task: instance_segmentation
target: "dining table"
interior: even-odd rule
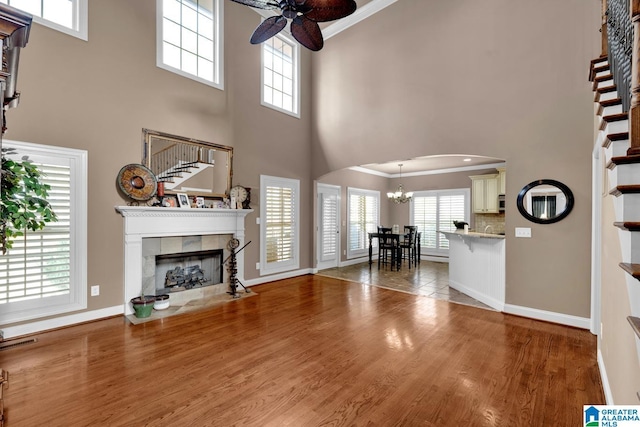
[[[373,239],[381,236],[390,237],[394,241],[394,245],[397,249],[393,260],[396,264],[396,270],[400,269],[402,258],[402,249],[400,245],[401,240],[408,237],[409,233],[388,233],[368,232],[369,246],[369,265],[371,266],[373,262]],[[420,264],[421,246],[420,242],[421,238],[421,232],[417,232],[414,243],[414,249],[416,256],[416,263]]]

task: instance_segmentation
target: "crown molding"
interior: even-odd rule
[[[389,6],[398,0],[372,0],[372,1],[359,8],[352,14],[333,23],[322,30],[323,38],[326,40],[334,36]]]

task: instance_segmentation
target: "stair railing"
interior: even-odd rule
[[[640,67],[638,62],[640,61],[640,0],[630,0],[632,28],[631,63],[631,100],[629,112],[629,133],[630,147],[627,151],[627,155],[633,155],[640,154]]]
[[[630,113],[632,80],[632,54],[634,49],[633,40],[634,27],[633,26],[630,11],[631,3],[640,2],[640,0],[608,0],[606,3],[606,28],[602,36],[606,37],[609,66],[616,86],[618,95],[622,102],[622,110]]]

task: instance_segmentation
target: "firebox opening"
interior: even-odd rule
[[[223,282],[223,271],[222,264],[223,250],[221,249],[203,251],[187,252],[172,254],[156,255],[155,278],[156,290],[156,294],[160,294],[185,290],[218,284]]]

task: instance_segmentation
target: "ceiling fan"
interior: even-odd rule
[[[357,6],[355,0],[231,0],[241,4],[256,8],[269,10],[280,9],[281,15],[269,17],[258,26],[251,37],[250,42],[254,44],[260,44],[280,32],[286,25],[288,19],[292,20],[290,25],[291,35],[301,44],[314,52],[322,49],[324,42],[318,22],[326,22],[339,19],[348,16],[356,10]]]

